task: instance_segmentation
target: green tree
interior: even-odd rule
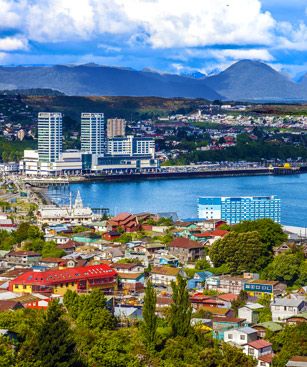
[[[226,343],[222,343],[222,345],[221,352],[222,356],[218,363],[217,367],[238,367],[236,366],[245,367],[253,367],[257,366],[257,361],[251,357],[244,354],[241,350],[234,346],[232,346]]]
[[[154,349],[156,340],[157,322],[157,317],[155,313],[156,311],[156,299],[157,301],[156,293],[152,284],[150,280],[148,280],[146,287],[144,298],[144,302],[142,314],[143,314],[143,321],[141,327],[142,334],[146,345],[150,350]]]
[[[285,326],[283,330],[278,333],[273,334],[270,339],[273,344],[273,348],[276,353],[276,355],[273,360],[273,367],[284,367],[289,359],[293,356],[298,355],[303,356],[307,356],[307,323],[301,323],[294,326],[290,325]]]
[[[268,218],[263,218],[253,221],[244,221],[232,227],[232,231],[239,233],[251,232],[255,231],[258,232],[261,242],[266,245],[267,249],[272,250],[274,246],[278,246],[287,240],[287,235],[283,231],[281,225]]]
[[[57,248],[57,246],[55,242],[53,241],[48,241],[46,242],[45,242],[41,252],[43,258],[52,257],[61,257],[65,255],[65,254],[64,250]]]
[[[213,244],[209,252],[209,255],[216,268],[226,264],[231,273],[242,273],[243,271],[256,272],[262,269],[270,260],[270,256],[265,246],[261,241],[258,232],[254,231],[255,232],[248,232],[240,233],[232,232],[223,238],[213,243]]]
[[[243,290],[241,290],[238,296],[235,300],[231,302],[231,307],[234,311],[236,316],[237,316],[239,308],[244,306],[246,303],[248,299],[248,293]]]
[[[262,279],[276,280],[285,282],[289,285],[291,285],[299,278],[300,274],[300,268],[302,263],[304,259],[303,255],[299,253],[294,254],[288,253],[290,254],[287,253],[276,256],[270,264],[263,270],[262,275]]]
[[[41,323],[37,324],[33,337],[24,344],[19,355],[19,361],[39,362],[43,367],[76,367],[80,365],[75,343],[70,329],[68,323],[65,319],[63,309],[57,300],[50,303]]]
[[[183,337],[187,336],[190,330],[190,324],[192,309],[189,298],[189,294],[187,288],[187,282],[180,274],[177,278],[177,282],[171,282],[172,292],[172,297],[173,303],[171,304],[169,318],[169,323],[171,327],[173,336],[181,336]]]
[[[15,355],[13,346],[9,341],[7,338],[0,336],[0,366],[3,367],[10,367],[14,366],[15,362]]]

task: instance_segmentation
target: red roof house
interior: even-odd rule
[[[9,290],[18,293],[34,293],[32,292],[63,294],[69,289],[79,292],[86,292],[91,289],[96,288],[100,288],[111,291],[116,286],[117,272],[109,266],[105,264],[98,264],[100,265],[85,266],[70,268],[51,270],[43,272],[36,272],[32,271],[25,273],[10,281],[9,286]]]

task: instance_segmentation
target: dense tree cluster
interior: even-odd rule
[[[273,247],[279,245],[288,238],[283,232],[281,226],[270,219],[260,219],[255,221],[245,221],[231,228],[231,232],[222,239],[215,242],[211,247],[209,255],[215,266],[215,267],[226,266],[230,273],[237,274],[244,272],[259,272],[265,268],[273,259]]]
[[[0,365],[4,367],[142,367],[150,366],[155,367],[252,367],[256,366],[256,361],[245,355],[238,348],[212,340],[211,334],[190,326],[191,308],[186,287],[186,280],[178,278],[177,282],[172,284],[173,290],[173,306],[170,310],[167,319],[161,319],[156,316],[156,292],[149,281],[146,291],[143,310],[144,319],[134,326],[127,328],[119,328],[119,324],[107,308],[106,298],[100,290],[96,290],[88,295],[79,295],[73,292],[67,292],[64,298],[64,306],[59,304],[57,300],[53,301],[45,311],[23,309],[13,312],[0,313],[0,328],[5,328],[15,333],[16,337],[12,339],[6,339],[0,336]]]

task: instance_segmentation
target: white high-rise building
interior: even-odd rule
[[[97,155],[101,155],[105,153],[105,130],[104,113],[81,113],[81,151],[91,153]]]
[[[38,150],[39,160],[43,162],[55,162],[60,159],[62,152],[62,113],[43,112],[38,113]]]

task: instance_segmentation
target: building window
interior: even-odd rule
[[[26,289],[27,288],[26,285],[23,285],[23,289]]]
[[[228,339],[233,339],[233,334],[228,334]]]
[[[241,335],[240,338],[240,340],[245,340],[245,335]]]
[[[17,289],[19,288],[19,285],[15,285],[14,288]]]
[[[248,350],[248,354],[250,355],[254,355],[254,349],[250,348]]]

